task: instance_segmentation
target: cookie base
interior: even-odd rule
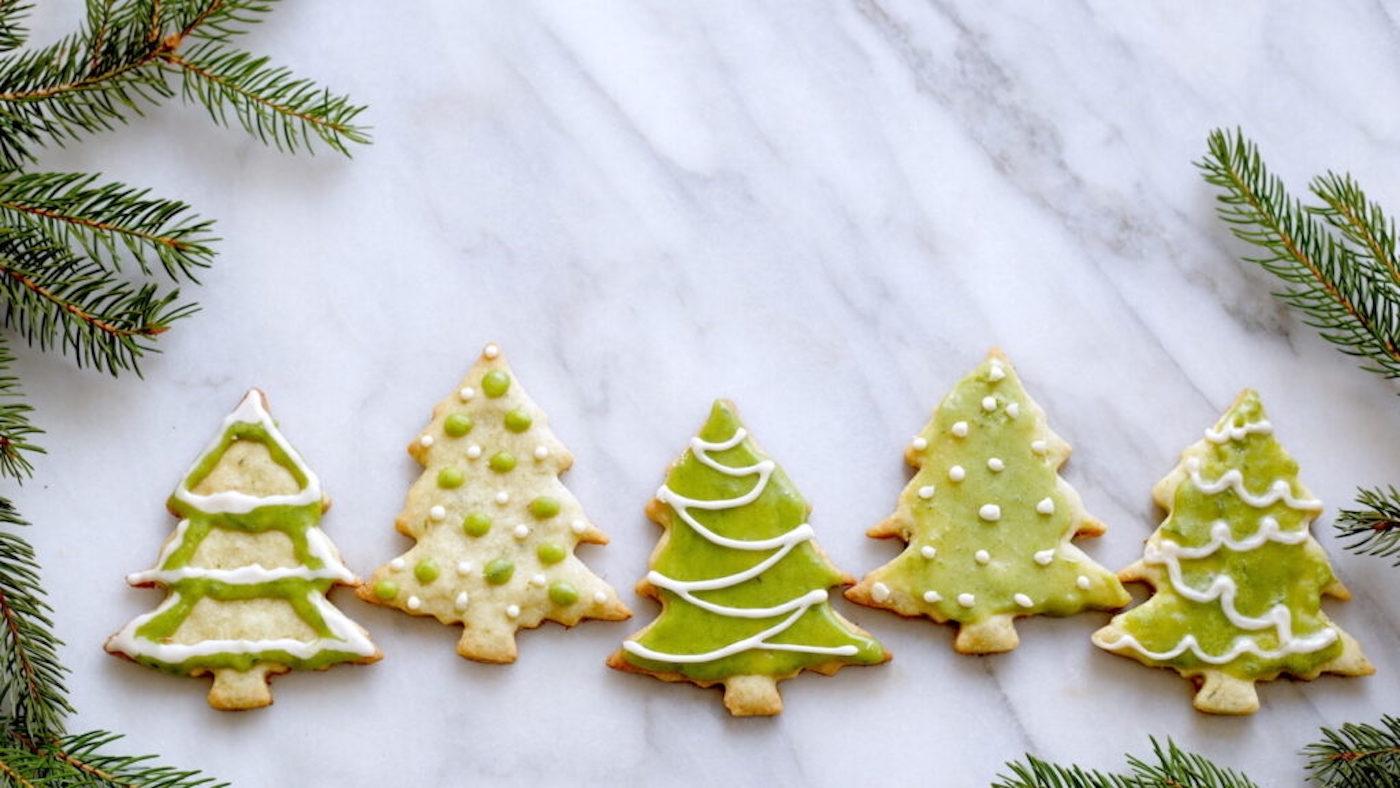
[[[970,623],[960,623],[954,643],[955,651],[964,654],[988,654],[1010,652],[1019,645],[1019,638],[1013,623],[1014,617],[1009,615],[997,615],[980,622]]]
[[[244,710],[270,706],[273,701],[269,681],[271,676],[287,672],[289,667],[267,663],[259,663],[247,671],[220,668],[212,670],[214,680],[207,697],[210,707],[222,710]]]

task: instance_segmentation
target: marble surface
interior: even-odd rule
[[[1300,748],[1320,726],[1400,711],[1400,569],[1341,551],[1330,533],[1331,514],[1358,485],[1400,481],[1397,389],[1356,368],[1268,295],[1270,281],[1242,265],[1193,166],[1212,126],[1242,124],[1295,187],[1326,167],[1353,170],[1384,203],[1400,207],[1400,53],[1395,9],[1373,2],[1298,4],[828,2],[824,3],[457,3],[286,3],[246,44],[368,103],[376,142],[354,156],[284,157],[175,104],[86,145],[45,155],[45,166],[99,171],[188,200],[218,222],[221,255],[196,292],[204,311],[164,337],[142,380],[77,371],[64,359],[22,351],[19,366],[49,450],[17,497],[44,563],[78,709],[74,728],[109,727],[130,735],[126,745],[248,785],[520,784],[984,784],[1023,751],[1108,769],[1166,733],[1273,786],[1301,783]],[[862,534],[889,511],[906,476],[901,449],[948,387],[993,344],[1004,348],[1075,452],[1066,475],[1111,530],[1085,549],[1111,568],[1132,562],[1157,521],[1148,490],[1242,386],[1258,387],[1312,491],[1330,505],[1315,529],[1356,598],[1327,609],[1362,641],[1379,671],[1374,677],[1263,685],[1261,713],[1242,720],[1197,715],[1184,680],[1096,650],[1087,637],[1107,615],[1023,621],[1018,651],[988,659],[955,655],[949,628],[839,603],[895,652],[892,664],[787,681],[780,718],[731,720],[717,694],[606,670],[602,659],[657,609],[630,592],[659,533],[640,510],[717,395],[736,399],[755,433],[812,500],[817,537],[840,567],[862,574],[898,550]],[[566,480],[613,543],[580,552],[635,608],[634,621],[523,632],[516,665],[475,665],[454,655],[457,630],[361,603],[343,589],[332,600],[370,629],[386,656],[380,664],[279,678],[270,710],[224,715],[205,707],[205,681],[170,678],[103,654],[103,637],[162,597],[123,585],[124,574],[147,567],[174,523],[162,507],[178,476],[248,385],[264,386],[283,425],[336,500],[324,526],[362,574],[407,546],[391,524],[417,468],[402,449],[487,340],[498,340],[578,461]],[[40,12],[36,36],[54,38],[77,17],[68,0]]]

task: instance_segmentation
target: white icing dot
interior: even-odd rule
[[[871,597],[877,602],[883,602],[889,599],[891,592],[890,588],[882,582],[876,582],[871,589]]]
[[[983,398],[981,402],[981,406],[984,411],[991,412],[995,410],[997,406],[996,398],[990,395]]]
[[[968,424],[964,421],[958,421],[951,426],[951,433],[957,437],[965,437],[968,433]]]
[[[494,497],[495,502],[499,505],[505,505],[509,502],[510,498],[509,492],[502,490],[496,493]]]
[[[422,604],[421,600],[416,596],[412,595],[408,597],[406,604],[410,610],[418,610]]]
[[[584,533],[588,527],[587,523],[581,519],[574,519],[571,524],[570,527],[573,533],[578,534]]]
[[[597,591],[594,595],[594,599],[597,604],[602,604],[606,603],[608,598],[606,592],[602,591]]]
[[[425,434],[420,437],[418,442],[421,446],[426,447],[431,447],[434,442],[434,438],[430,435]]]
[[[935,548],[929,545],[921,546],[920,553],[926,559],[933,559],[937,552]]]
[[[528,537],[530,530],[527,525],[522,523],[516,525],[511,534],[518,540],[523,540]]]
[[[463,591],[458,594],[454,600],[454,604],[457,610],[465,610],[470,602],[470,598],[467,592]]]
[[[1050,497],[1046,497],[1037,503],[1036,509],[1040,514],[1047,515],[1053,514],[1055,510],[1055,505],[1053,501]]]
[[[1088,590],[1091,584],[1089,578],[1081,574],[1076,580],[1076,585],[1082,590]]]
[[[1005,467],[1004,461],[996,457],[992,457],[987,460],[987,467],[993,472],[1001,472]]]
[[[933,497],[935,489],[932,485],[926,485],[919,488],[917,492],[918,496],[922,499],[927,500]]]
[[[545,445],[540,445],[535,448],[533,453],[536,460],[545,460],[549,455],[549,450]]]
[[[1052,562],[1055,556],[1055,548],[1043,550],[1034,553],[1033,557],[1036,563],[1042,566],[1047,566]]]
[[[1029,608],[1033,606],[1033,601],[1030,597],[1023,593],[1018,593],[1013,596],[1013,599],[1018,606],[1025,608]]]
[[[1012,402],[1007,405],[1006,410],[1009,416],[1013,419],[1018,418],[1020,407],[1018,402]]]
[[[974,606],[976,601],[975,596],[970,593],[963,593],[958,595],[957,600],[960,605],[965,608],[970,608]]]
[[[469,561],[464,560],[457,562],[456,569],[459,575],[466,576],[470,575],[474,568],[473,564]]]
[[[927,448],[928,444],[927,440],[921,436],[918,436],[912,439],[911,444],[912,448],[918,451],[921,451]]]
[[[466,449],[466,456],[470,459],[476,459],[480,457],[482,453],[482,449],[479,445],[473,444]]]
[[[955,482],[962,481],[965,477],[966,473],[964,468],[960,465],[954,465],[949,468],[948,473],[949,479]]]
[[[1005,372],[1002,366],[998,363],[994,362],[990,367],[988,374],[988,381],[995,382],[1002,380],[1005,376]]]
[[[405,565],[405,561],[402,557],[398,557],[390,560],[390,567],[395,570],[399,570],[403,569]]]
[[[937,591],[929,590],[923,593],[923,600],[927,603],[932,604],[941,601],[942,597]]]
[[[508,618],[514,619],[519,617],[521,611],[519,606],[515,604],[509,604],[506,609],[506,614]]]
[[[475,393],[473,388],[469,387],[464,387],[459,390],[458,395],[459,399],[464,402],[470,401],[474,396]]]
[[[1001,510],[999,506],[995,504],[988,503],[980,507],[979,512],[979,517],[983,520],[991,522],[998,521],[1001,517]]]
[[[537,587],[541,587],[545,585],[546,581],[546,578],[544,574],[534,574],[529,581],[530,585]]]
[[[985,565],[990,562],[990,553],[984,549],[979,549],[974,555],[975,560],[978,564]]]
[[[444,507],[440,505],[433,505],[429,511],[429,518],[435,521],[440,521],[446,518],[446,511]]]
[[[500,352],[499,348],[496,344],[493,343],[487,344],[483,350],[483,356],[488,359],[494,359],[498,357]]]
[[[1048,450],[1048,445],[1046,441],[1042,439],[1036,439],[1030,445],[1031,449],[1034,453],[1041,454],[1045,454]]]

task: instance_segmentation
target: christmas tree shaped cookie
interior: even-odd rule
[[[608,538],[587,519],[579,503],[559,479],[574,459],[548,428],[545,415],[519,385],[496,345],[489,343],[458,389],[435,406],[431,421],[407,449],[425,470],[411,488],[396,523],[398,531],[418,541],[410,551],[379,568],[359,593],[363,599],[465,627],[456,649],[465,658],[502,664],[516,659],[515,631],[552,620],[570,627],[584,619],[622,620],[631,615],[612,589],[573,555],[579,542],[605,544]]]
[[[1121,614],[1092,636],[1098,646],[1149,665],[1174,669],[1199,686],[1193,705],[1202,712],[1249,715],[1259,707],[1254,683],[1287,674],[1309,680],[1325,672],[1362,676],[1374,672],[1355,641],[1327,618],[1320,605],[1323,594],[1346,600],[1350,595],[1333,573],[1322,547],[1310,536],[1310,524],[1323,508],[1299,482],[1297,465],[1276,439],[1256,392],[1246,389],[1203,439],[1183,452],[1181,463],[1153,488],[1154,498],[1168,516],[1147,542],[1142,560],[1121,572],[1122,580],[1149,583],[1155,592],[1145,603]]]
[[[1049,429],[1044,412],[1027,394],[1009,361],[995,349],[977,369],[958,383],[906,450],[906,461],[918,470],[900,496],[895,514],[869,531],[873,538],[899,537],[909,544],[903,553],[846,592],[852,601],[910,616],[925,615],[938,622],[953,621],[960,627],[953,646],[961,653],[993,653],[1011,650],[1019,644],[1013,618],[1041,614],[1066,617],[1086,609],[1111,609],[1126,605],[1130,598],[1117,579],[1071,543],[1075,537],[1100,535],[1106,528],[1087,514],[1076,492],[1057,472],[1070,453],[1069,445]]]
[[[726,707],[735,715],[773,715],[783,708],[776,684],[806,669],[830,674],[847,664],[877,664],[890,659],[881,644],[831,609],[827,588],[852,581],[829,562],[813,540],[813,529],[806,521],[810,508],[783,472],[748,436],[731,402],[717,401],[700,433],[672,468],[646,513],[666,530],[652,556],[650,571],[637,591],[662,603],[662,614],[611,657],[608,665],[621,670],[650,674],[667,681],[688,681],[703,687],[724,684]]]
[[[169,672],[185,675],[214,674],[208,703],[219,709],[249,709],[272,703],[267,677],[294,669],[323,669],[342,662],[370,663],[381,657],[363,629],[330,604],[325,595],[334,584],[358,584],[317,524],[328,505],[317,478],[283,436],[269,414],[263,394],[256,389],[249,392],[168,500],[168,509],[181,519],[152,569],[128,576],[132,586],[162,586],[170,594],[158,608],[137,618],[107,641],[107,651]]]

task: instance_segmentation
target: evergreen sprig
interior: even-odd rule
[[[1006,763],[1011,775],[999,774],[992,788],[1257,788],[1256,784],[1242,774],[1220,766],[1201,755],[1184,751],[1169,739],[1164,744],[1153,737],[1153,761],[1148,761],[1132,755],[1127,756],[1129,772],[1123,773],[1107,773],[1095,770],[1087,770],[1075,765],[1061,765],[1027,754],[1024,760]]]
[[[1336,729],[1322,728],[1323,739],[1305,747],[1304,753],[1308,758],[1308,768],[1314,781],[1320,784],[1340,788],[1364,788],[1400,785],[1400,717],[1386,715],[1382,717],[1379,725],[1360,723],[1347,723]]]
[[[194,313],[198,305],[181,297],[178,285],[193,282],[214,256],[212,224],[183,203],[91,174],[27,172],[42,147],[77,143],[92,133],[110,130],[176,95],[201,106],[222,126],[234,121],[263,142],[293,153],[323,145],[346,155],[351,144],[368,142],[368,131],[357,123],[363,108],[230,43],[274,8],[276,0],[89,0],[81,29],[45,47],[25,48],[27,0],[0,0],[0,323],[39,350],[58,350],[82,365],[113,374],[138,370],[140,360],[175,322]],[[115,756],[105,750],[118,737],[103,731],[66,736],[63,721],[71,711],[59,649],[34,550],[19,532],[25,523],[7,500],[0,496],[0,785],[151,785],[175,788],[211,785],[212,777],[153,764],[154,756]],[[19,482],[30,476],[38,433],[10,366],[13,360],[7,340],[0,335],[0,476]]]
[[[1362,359],[1362,367],[1390,379],[1400,378],[1400,266],[1394,254],[1394,228],[1377,205],[1370,202],[1352,178],[1330,174],[1314,180],[1310,189],[1323,205],[1308,207],[1289,193],[1282,180],[1267,169],[1256,145],[1237,130],[1232,134],[1217,129],[1208,136],[1208,154],[1198,165],[1207,181],[1219,189],[1217,212],[1236,237],[1258,248],[1259,254],[1244,258],[1275,275],[1285,285],[1275,295],[1304,314],[1304,321],[1343,352]]]
[[[1359,489],[1356,502],[1362,509],[1340,511],[1334,527],[1348,549],[1363,555],[1386,557],[1397,557],[1396,566],[1400,566],[1400,491],[1391,486],[1386,488]]]

